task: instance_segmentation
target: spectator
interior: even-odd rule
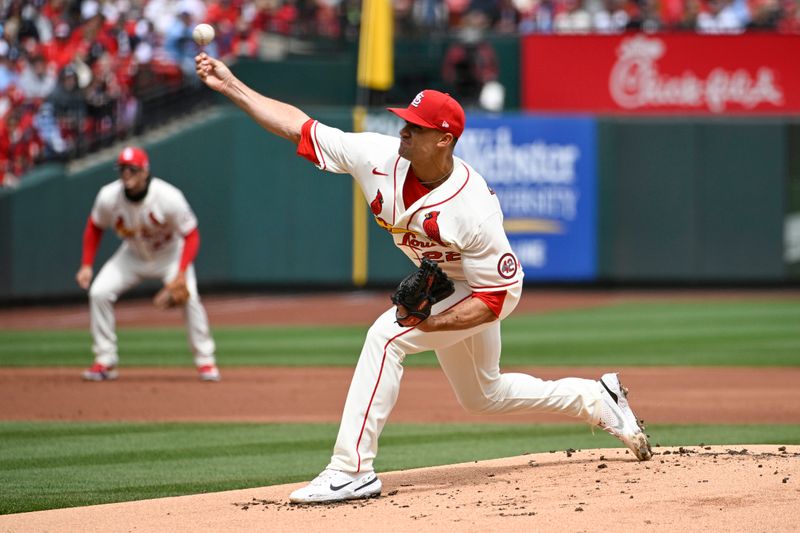
[[[63,159],[67,155],[69,146],[63,136],[57,120],[55,116],[53,103],[49,101],[45,101],[40,107],[38,112],[34,120],[34,126],[43,143],[43,159]]]
[[[300,17],[300,12],[297,6],[296,0],[284,0],[276,11],[272,19],[271,29],[276,32],[283,35],[291,35],[295,33],[294,31],[298,24]]]
[[[514,34],[519,24],[520,16],[516,9],[512,0],[498,0],[497,13],[498,11],[498,17],[492,28],[494,32],[505,34]]]
[[[52,63],[58,71],[62,69],[70,63],[77,54],[80,38],[72,35],[72,31],[70,25],[66,22],[61,21],[54,27],[54,39],[43,46],[42,52],[48,63]]]
[[[441,30],[443,31],[447,29],[448,21],[448,7],[443,0],[414,0],[412,10],[412,18],[416,31],[420,30],[424,32]]]
[[[115,75],[111,68],[111,57],[108,53],[96,61],[91,83],[86,89],[87,123],[83,130],[88,136],[90,150],[101,146],[110,145],[116,132],[117,108],[120,102],[122,92]]]
[[[682,17],[682,19],[674,29],[685,31],[694,31],[697,27],[697,18],[701,10],[700,0],[686,0],[684,11]]]
[[[689,0],[663,0],[660,2],[659,13],[659,17],[662,25],[666,28],[677,28],[683,23],[685,12],[688,8]]]
[[[781,8],[778,0],[757,0],[752,2],[750,7],[752,12],[752,17],[747,26],[747,30],[775,30],[781,17]]]
[[[49,100],[53,107],[53,112],[60,129],[61,135],[67,146],[67,153],[74,153],[80,148],[79,144],[82,128],[86,115],[86,101],[85,96],[78,84],[78,77],[73,67],[67,66],[62,72],[58,83]]]
[[[3,181],[8,186],[13,186],[22,175],[31,169],[41,156],[43,144],[36,130],[33,126],[33,114],[21,104],[24,98],[20,91],[17,97],[11,97],[17,104],[7,115],[0,131],[0,167],[3,171]]]
[[[472,108],[479,107],[481,93],[486,83],[498,80],[499,67],[495,51],[491,44],[484,39],[484,32],[490,22],[483,12],[473,11],[464,16],[464,26],[459,33],[459,40],[453,43],[445,53],[442,72],[443,79],[455,98],[466,108]]]
[[[582,0],[564,0],[562,4],[562,9],[558,10],[554,18],[553,28],[556,33],[587,33],[591,31],[592,25],[591,15],[584,9]]]
[[[782,33],[800,33],[800,11],[797,0],[782,0],[781,5],[781,18],[777,25],[778,31]]]
[[[746,23],[742,19],[730,0],[709,0],[706,5],[708,9],[699,13],[697,19],[697,31],[701,33],[740,33],[744,31]]]
[[[262,32],[258,31],[251,31],[244,19],[241,19],[237,22],[236,31],[231,43],[231,54],[235,57],[257,57],[259,53],[259,38]]]
[[[10,47],[6,41],[0,39],[0,93],[7,91],[9,87],[15,85],[18,80],[18,76],[14,67],[9,57]]]
[[[27,60],[19,79],[19,87],[27,98],[42,100],[47,98],[55,88],[57,81],[57,77],[53,67],[48,65],[43,56],[37,54],[28,63]]]
[[[192,38],[192,31],[194,26],[191,13],[186,10],[182,10],[167,32],[165,38],[164,47],[170,59],[181,68],[182,72],[191,74],[194,70],[194,57],[200,51]]]
[[[549,33],[553,31],[553,22],[555,11],[555,6],[553,0],[514,0],[516,6],[520,13],[519,32],[524,35],[531,33]]]
[[[639,6],[638,12],[631,19],[628,25],[627,29],[652,33],[658,31],[661,27],[661,20],[659,14],[659,9],[658,0],[641,0]]]
[[[225,21],[234,26],[240,15],[240,9],[229,0],[213,0],[208,4],[208,8],[205,15],[205,21],[210,24],[216,27],[222,22]],[[203,20],[203,18],[196,18],[196,20]]]
[[[630,18],[627,12],[624,8],[625,4],[624,0],[604,0],[600,7],[593,15],[593,26],[596,31],[600,33],[619,33],[624,31],[629,24]]]

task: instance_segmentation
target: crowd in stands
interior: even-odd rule
[[[485,17],[487,30],[497,33],[515,34],[544,33],[610,33],[628,31],[694,31],[702,33],[736,33],[754,30],[763,30],[790,33],[800,33],[799,0],[393,0],[396,21],[399,31],[409,33],[436,30],[448,31],[462,27],[470,18]]]
[[[208,51],[227,60],[241,56],[264,57],[266,36],[324,39],[355,39],[359,28],[361,0],[0,0],[0,173],[0,186],[13,186],[22,175],[42,160],[68,160],[136,132],[142,123],[144,103],[161,95],[199,87],[192,62],[198,50],[190,35],[195,24],[206,21],[216,27],[217,37]],[[682,30],[712,33],[758,30],[800,33],[799,0],[392,0],[398,36],[454,32],[466,27],[486,32],[509,34],[576,32],[667,31]]]

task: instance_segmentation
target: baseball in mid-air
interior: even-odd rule
[[[211,25],[204,23],[196,25],[192,33],[193,38],[196,43],[201,46],[209,44],[213,40],[215,36],[215,30]]]

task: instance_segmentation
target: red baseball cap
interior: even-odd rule
[[[420,126],[450,133],[457,138],[462,134],[465,122],[465,113],[460,104],[448,94],[428,89],[418,93],[407,108],[386,108],[391,112],[408,122]]]
[[[145,169],[149,169],[149,159],[147,153],[142,149],[137,147],[129,146],[123,149],[119,155],[117,163],[120,165],[127,165]]]

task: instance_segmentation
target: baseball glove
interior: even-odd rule
[[[166,284],[155,296],[152,303],[159,309],[167,309],[182,306],[186,304],[189,298],[189,293],[184,276],[180,275],[172,281]]]
[[[396,322],[403,327],[414,327],[430,316],[432,305],[450,296],[454,291],[454,284],[440,268],[435,261],[424,258],[417,271],[403,279],[391,297],[392,302],[397,306],[396,315]]]

